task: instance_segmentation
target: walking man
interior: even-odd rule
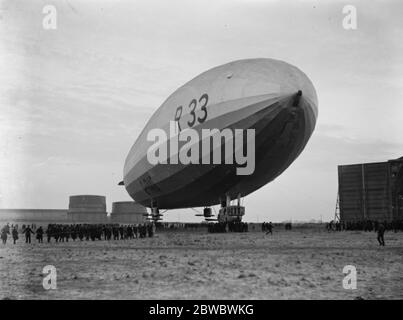
[[[16,240],[18,240],[18,231],[16,226],[14,226],[12,232],[13,244],[16,244]]]
[[[385,231],[385,227],[384,224],[380,223],[378,227],[377,234],[377,239],[379,243],[380,246],[385,246],[384,235]]]
[[[28,243],[31,243],[31,233],[34,234],[34,233],[29,225],[28,225],[23,232],[25,235],[25,239],[26,241],[24,242]]]
[[[1,238],[4,245],[6,244],[7,240],[7,235],[10,234],[8,225],[6,226],[4,226],[1,230]]]
[[[270,233],[271,235],[272,233],[273,226],[272,222],[268,222],[270,223],[266,224],[266,228],[268,231],[267,230],[266,235]]]

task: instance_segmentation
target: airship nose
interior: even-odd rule
[[[288,115],[286,118],[286,126],[287,130],[290,130],[289,135],[289,139],[290,138],[299,144],[300,142],[304,145],[309,138],[313,131],[316,124],[316,113],[317,111],[316,106],[309,96],[305,97],[303,90],[299,90],[293,94],[285,105]]]
[[[316,120],[318,113],[318,104],[316,91],[311,81],[306,74],[296,67],[287,63],[277,61],[277,79],[279,86],[279,94],[285,98],[289,97],[293,100],[291,106],[287,102],[287,107],[300,107],[305,111],[313,115]]]
[[[299,89],[294,98],[293,107],[297,107],[299,103],[300,99],[302,95],[302,91],[300,90]]]
[[[304,81],[299,81],[300,83],[299,89],[294,89],[294,93],[288,96],[288,101],[284,103],[284,107],[288,110],[290,116],[289,121],[302,121],[310,132],[312,132],[315,126],[318,113],[316,93],[313,86],[307,77],[303,73]]]
[[[293,107],[299,107],[310,114],[316,119],[318,115],[318,105],[316,92],[314,86],[310,80],[302,71],[298,70],[296,74],[297,76],[297,80],[295,84],[294,91],[295,93],[293,97]]]
[[[313,101],[309,96],[304,94],[303,90],[298,90],[292,97],[291,101],[288,105],[290,109],[291,113],[292,112],[302,111],[303,113],[308,115],[312,117],[316,120],[317,114],[317,108],[316,101]]]

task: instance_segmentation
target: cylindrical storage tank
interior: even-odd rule
[[[129,224],[138,224],[146,222],[147,214],[147,209],[140,204],[133,201],[123,201],[117,202],[112,203],[112,211],[110,216],[110,220],[112,223]]]
[[[93,195],[75,195],[70,197],[69,204],[68,217],[70,222],[77,223],[107,223],[106,200],[105,196]]]

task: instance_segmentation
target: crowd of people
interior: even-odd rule
[[[240,221],[233,221],[231,222],[221,222],[204,224],[196,223],[187,224],[181,223],[158,223],[157,225],[151,222],[142,224],[132,225],[108,224],[49,224],[46,229],[41,226],[37,228],[35,224],[27,225],[22,225],[21,229],[17,224],[7,224],[0,228],[0,238],[5,245],[10,235],[15,245],[21,234],[25,239],[25,243],[31,243],[33,234],[38,243],[43,243],[44,239],[48,242],[54,241],[61,242],[91,240],[123,240],[139,238],[153,237],[156,230],[183,230],[196,231],[201,228],[207,228],[208,232],[213,233],[236,232],[248,232],[248,223]],[[379,244],[384,245],[383,233],[388,230],[396,231],[403,231],[403,220],[388,222],[386,221],[382,222],[366,220],[364,221],[354,221],[349,222],[331,221],[325,225],[328,232],[335,231],[377,231]],[[262,231],[269,235],[273,233],[273,226],[272,222],[263,222],[261,226]],[[292,230],[291,223],[285,223],[285,230]]]
[[[0,233],[3,244],[6,244],[9,234],[12,238],[14,244],[18,241],[20,233],[25,236],[25,243],[31,243],[31,235],[34,235],[38,243],[43,243],[44,237],[48,243],[52,241],[59,242],[67,242],[71,239],[72,241],[107,240],[125,240],[137,238],[153,237],[155,230],[155,225],[152,223],[132,225],[106,224],[49,224],[45,230],[41,225],[37,229],[35,224],[29,225],[22,225],[20,230],[18,224],[10,226],[8,223],[1,228]]]
[[[383,221],[383,222],[371,220],[364,220],[360,221],[335,221],[331,221],[326,224],[326,228],[329,232],[332,231],[355,231],[353,230],[369,232],[375,231],[377,234],[377,240],[380,246],[385,246],[384,234],[386,230],[396,232],[403,231],[403,220]]]
[[[381,223],[385,229],[385,230],[397,232],[398,231],[403,231],[403,220],[396,220],[388,222],[386,221],[381,222],[377,221],[369,220],[364,220],[360,221],[346,221],[348,222],[340,221],[331,221],[326,224],[326,229],[329,231],[377,231]]]
[[[208,224],[208,232],[213,233],[234,232],[248,232],[248,223],[240,221],[233,221],[229,222],[222,222],[212,223]]]
[[[266,234],[272,234],[273,229],[273,225],[272,222],[266,223],[268,222],[263,222],[262,225],[262,232],[266,232]]]

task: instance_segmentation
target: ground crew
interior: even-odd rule
[[[266,227],[268,231],[266,232],[266,236],[268,233],[272,234],[273,225],[272,222],[268,222],[270,223],[266,224]]]
[[[28,243],[31,243],[31,233],[34,234],[34,233],[30,227],[29,225],[28,225],[23,232],[25,235],[25,239],[26,241],[24,242]]]
[[[18,240],[18,230],[16,226],[15,226],[12,231],[13,243],[14,244],[16,244],[16,240]]]
[[[5,245],[7,241],[7,237],[9,237],[6,235],[10,234],[8,225],[6,226],[4,226],[1,231],[1,238],[4,245]]]
[[[377,239],[379,243],[380,246],[385,246],[384,235],[385,231],[385,227],[381,222],[378,227],[377,234]]]
[[[36,239],[37,239],[39,243],[43,243],[43,234],[44,232],[42,226],[40,226],[36,232]]]

